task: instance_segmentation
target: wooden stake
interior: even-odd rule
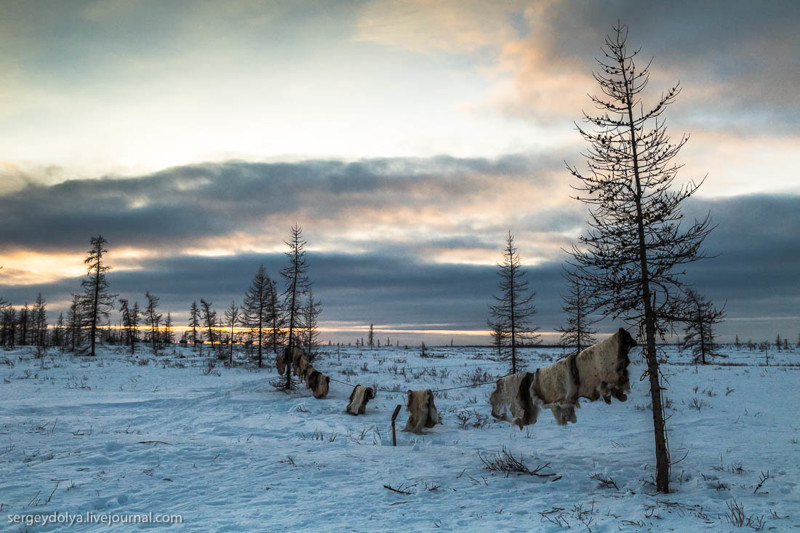
[[[396,446],[396,441],[395,422],[398,415],[401,409],[402,405],[398,404],[395,409],[391,419],[392,431],[392,438],[393,446]]]

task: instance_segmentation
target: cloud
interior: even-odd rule
[[[519,30],[514,23],[514,16],[522,12],[525,1],[516,1],[499,3],[485,0],[413,0],[409,1],[393,0],[376,0],[365,5],[359,14],[356,29],[355,39],[359,41],[369,41],[422,53],[444,52],[454,54],[469,54],[500,47],[507,41],[516,37]]]
[[[346,331],[325,337],[348,341],[360,327],[373,323],[389,329],[484,331],[488,305],[497,291],[496,267],[492,264],[458,264],[425,262],[413,247],[380,242],[372,249],[356,254],[310,251],[308,257],[315,294],[323,303],[322,326]],[[800,250],[797,246],[797,229],[800,225],[800,196],[756,195],[712,200],[692,199],[686,204],[687,219],[698,218],[710,210],[717,227],[704,243],[711,258],[689,265],[685,279],[719,306],[727,304],[728,320],[717,330],[723,340],[731,340],[736,333],[742,338],[774,338],[776,333],[792,337],[800,326],[800,286],[796,278],[796,266],[800,260]],[[142,302],[145,290],[160,296],[162,304],[182,326],[191,302],[205,297],[221,309],[234,300],[239,302],[261,263],[275,280],[286,261],[281,249],[271,253],[247,253],[218,257],[190,255],[142,258],[139,270],[113,268],[108,277],[113,291]],[[535,324],[550,332],[563,323],[560,296],[564,291],[561,269],[563,255],[535,264],[529,254],[521,253],[531,287],[537,291]],[[0,295],[18,305],[42,292],[51,304],[50,320],[55,320],[61,302],[68,302],[70,292],[79,290],[79,276],[46,283],[1,287]],[[482,246],[495,262],[500,260],[500,243],[479,234],[475,244],[457,239],[430,239],[428,246],[449,249],[471,246]],[[485,338],[453,335],[458,342],[490,342]],[[408,333],[401,342],[413,342],[434,337]],[[536,248],[536,242],[517,237],[520,247]],[[603,322],[600,329],[611,331],[622,324]]]
[[[124,251],[126,265],[135,266],[136,257],[189,254],[222,255],[251,252],[269,252],[281,247],[288,227],[296,222],[306,227],[312,248],[318,251],[352,253],[378,249],[411,251],[424,260],[441,261],[437,254],[448,249],[449,262],[458,261],[451,251],[460,249],[491,264],[495,259],[485,252],[489,241],[501,242],[505,231],[538,236],[536,256],[549,257],[560,248],[564,226],[578,227],[579,209],[567,200],[568,183],[556,154],[507,156],[495,159],[460,159],[449,157],[422,159],[374,159],[351,162],[321,160],[292,163],[250,163],[238,161],[177,167],[142,177],[71,180],[55,184],[29,182],[23,188],[0,195],[0,209],[4,214],[4,223],[0,229],[0,248],[8,256],[34,251],[41,253],[81,254],[90,236],[104,234],[112,249]],[[564,197],[564,209],[553,198]],[[532,206],[539,205],[534,215],[529,215]],[[449,241],[458,246],[440,246]]]
[[[501,57],[504,67],[512,73],[514,93],[506,101],[506,112],[541,120],[552,118],[554,110],[574,116],[577,109],[590,107],[584,94],[599,91],[591,77],[604,37],[619,20],[629,27],[629,45],[633,48],[641,46],[644,60],[654,56],[652,90],[657,91],[681,80],[684,90],[681,114],[718,117],[716,121],[722,128],[738,127],[743,130],[798,132],[800,106],[792,89],[800,83],[800,40],[796,36],[796,27],[800,20],[800,5],[789,0],[763,4],[741,1],[647,3],[625,0],[597,3],[568,0],[534,3],[525,13],[531,29],[527,38],[508,42]]]

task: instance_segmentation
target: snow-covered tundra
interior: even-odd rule
[[[630,353],[631,392],[626,403],[582,402],[577,423],[559,427],[550,416],[522,429],[491,417],[488,399],[497,378],[508,373],[507,363],[495,361],[490,348],[432,348],[424,359],[416,348],[332,349],[313,362],[331,380],[329,396],[317,401],[303,385],[288,394],[274,389],[275,367],[257,370],[241,356],[233,368],[180,347],[155,356],[141,352],[132,358],[124,351],[106,347],[93,359],[52,351],[40,358],[26,348],[0,353],[0,531],[106,531],[110,521],[125,529],[161,527],[184,531],[426,531],[431,530],[496,531],[739,530],[796,530],[800,525],[800,352],[772,352],[767,367],[763,353],[728,348],[724,365],[695,366],[671,347],[665,366],[673,494],[655,493],[652,420],[638,347]],[[409,417],[404,406],[397,420],[397,447],[392,446],[391,416],[397,404],[405,404],[409,390],[433,390],[441,422],[420,435],[400,431]],[[356,383],[376,390],[363,415],[353,417],[344,411]],[[536,348],[522,351],[527,370],[549,365],[564,355],[559,349]]]

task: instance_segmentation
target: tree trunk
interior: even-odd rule
[[[632,95],[629,91],[626,100],[629,121],[635,183],[635,199],[637,214],[638,241],[641,273],[642,296],[644,308],[646,344],[645,355],[647,363],[653,416],[656,459],[656,485],[658,492],[669,493],[670,469],[670,462],[666,436],[666,428],[663,413],[659,368],[656,351],[656,318],[652,300],[650,285],[642,206],[642,191],[639,170],[638,153],[635,135],[635,126],[632,109]],[[623,67],[623,76],[626,81],[626,88],[630,87]]]
[[[98,257],[96,267],[92,310],[90,338],[91,348],[90,356],[95,356],[96,334],[98,315],[98,305],[100,285],[100,255],[98,251]]]
[[[510,271],[509,279],[510,287],[509,293],[510,297],[510,312],[511,338],[512,374],[517,374],[516,357],[516,328],[514,282],[515,270],[513,262],[513,253],[509,249]]]

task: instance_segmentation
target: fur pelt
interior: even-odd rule
[[[606,403],[610,403],[612,396],[621,401],[626,401],[627,397],[625,393],[630,391],[629,373],[627,368],[630,362],[628,356],[629,350],[637,344],[632,336],[624,329],[620,328],[617,333],[607,339],[584,350],[576,357],[577,372],[580,377],[578,396],[594,401],[602,397]]]
[[[491,414],[496,418],[509,421],[513,424],[522,427],[536,422],[538,415],[538,405],[532,401],[529,391],[534,374],[527,372],[520,372],[497,380],[497,388],[490,394],[489,401],[492,407]]]
[[[434,401],[433,392],[429,389],[421,391],[408,391],[407,409],[410,413],[407,423],[403,431],[417,433],[422,433],[423,427],[430,428],[439,423],[439,416]]]
[[[636,343],[630,334],[621,327],[616,334],[578,353],[572,355],[547,367],[538,369],[530,386],[531,401],[551,410],[558,424],[565,425],[569,422],[576,422],[575,408],[579,407],[578,398],[584,398],[594,401],[602,397],[608,404],[612,396],[624,402],[627,398],[625,392],[629,392],[630,386],[627,368],[629,364],[628,352]]]
[[[324,375],[320,372],[314,369],[312,366],[308,365],[306,368],[304,378],[305,376],[306,387],[312,391],[312,395],[317,399],[321,399],[326,397],[329,391],[329,386],[330,378]]]
[[[369,387],[364,387],[360,385],[356,385],[350,396],[348,406],[347,404],[346,413],[356,416],[361,414],[365,414],[365,409],[369,400],[375,398],[374,390]]]
[[[538,369],[529,387],[529,393],[532,403],[550,409],[559,425],[564,425],[568,422],[576,422],[574,409],[577,405],[578,391],[577,373],[575,371],[575,356],[574,354],[547,367]]]
[[[301,382],[304,379],[306,367],[308,366],[308,359],[304,350],[296,346],[292,348],[291,358],[294,375],[300,378]]]
[[[282,352],[277,355],[276,360],[276,367],[279,375],[284,375],[286,368],[286,351],[285,348]]]
[[[614,335],[576,354],[571,355],[549,366],[537,369],[535,373],[522,372],[498,380],[496,389],[490,395],[489,402],[492,406],[492,416],[502,420],[507,420],[520,427],[536,422],[540,407],[550,409],[558,425],[577,422],[575,409],[579,407],[579,397],[593,401],[602,398],[609,404],[612,397],[625,402],[630,388],[628,369],[630,361],[627,355],[636,342],[626,330],[620,328]]]

